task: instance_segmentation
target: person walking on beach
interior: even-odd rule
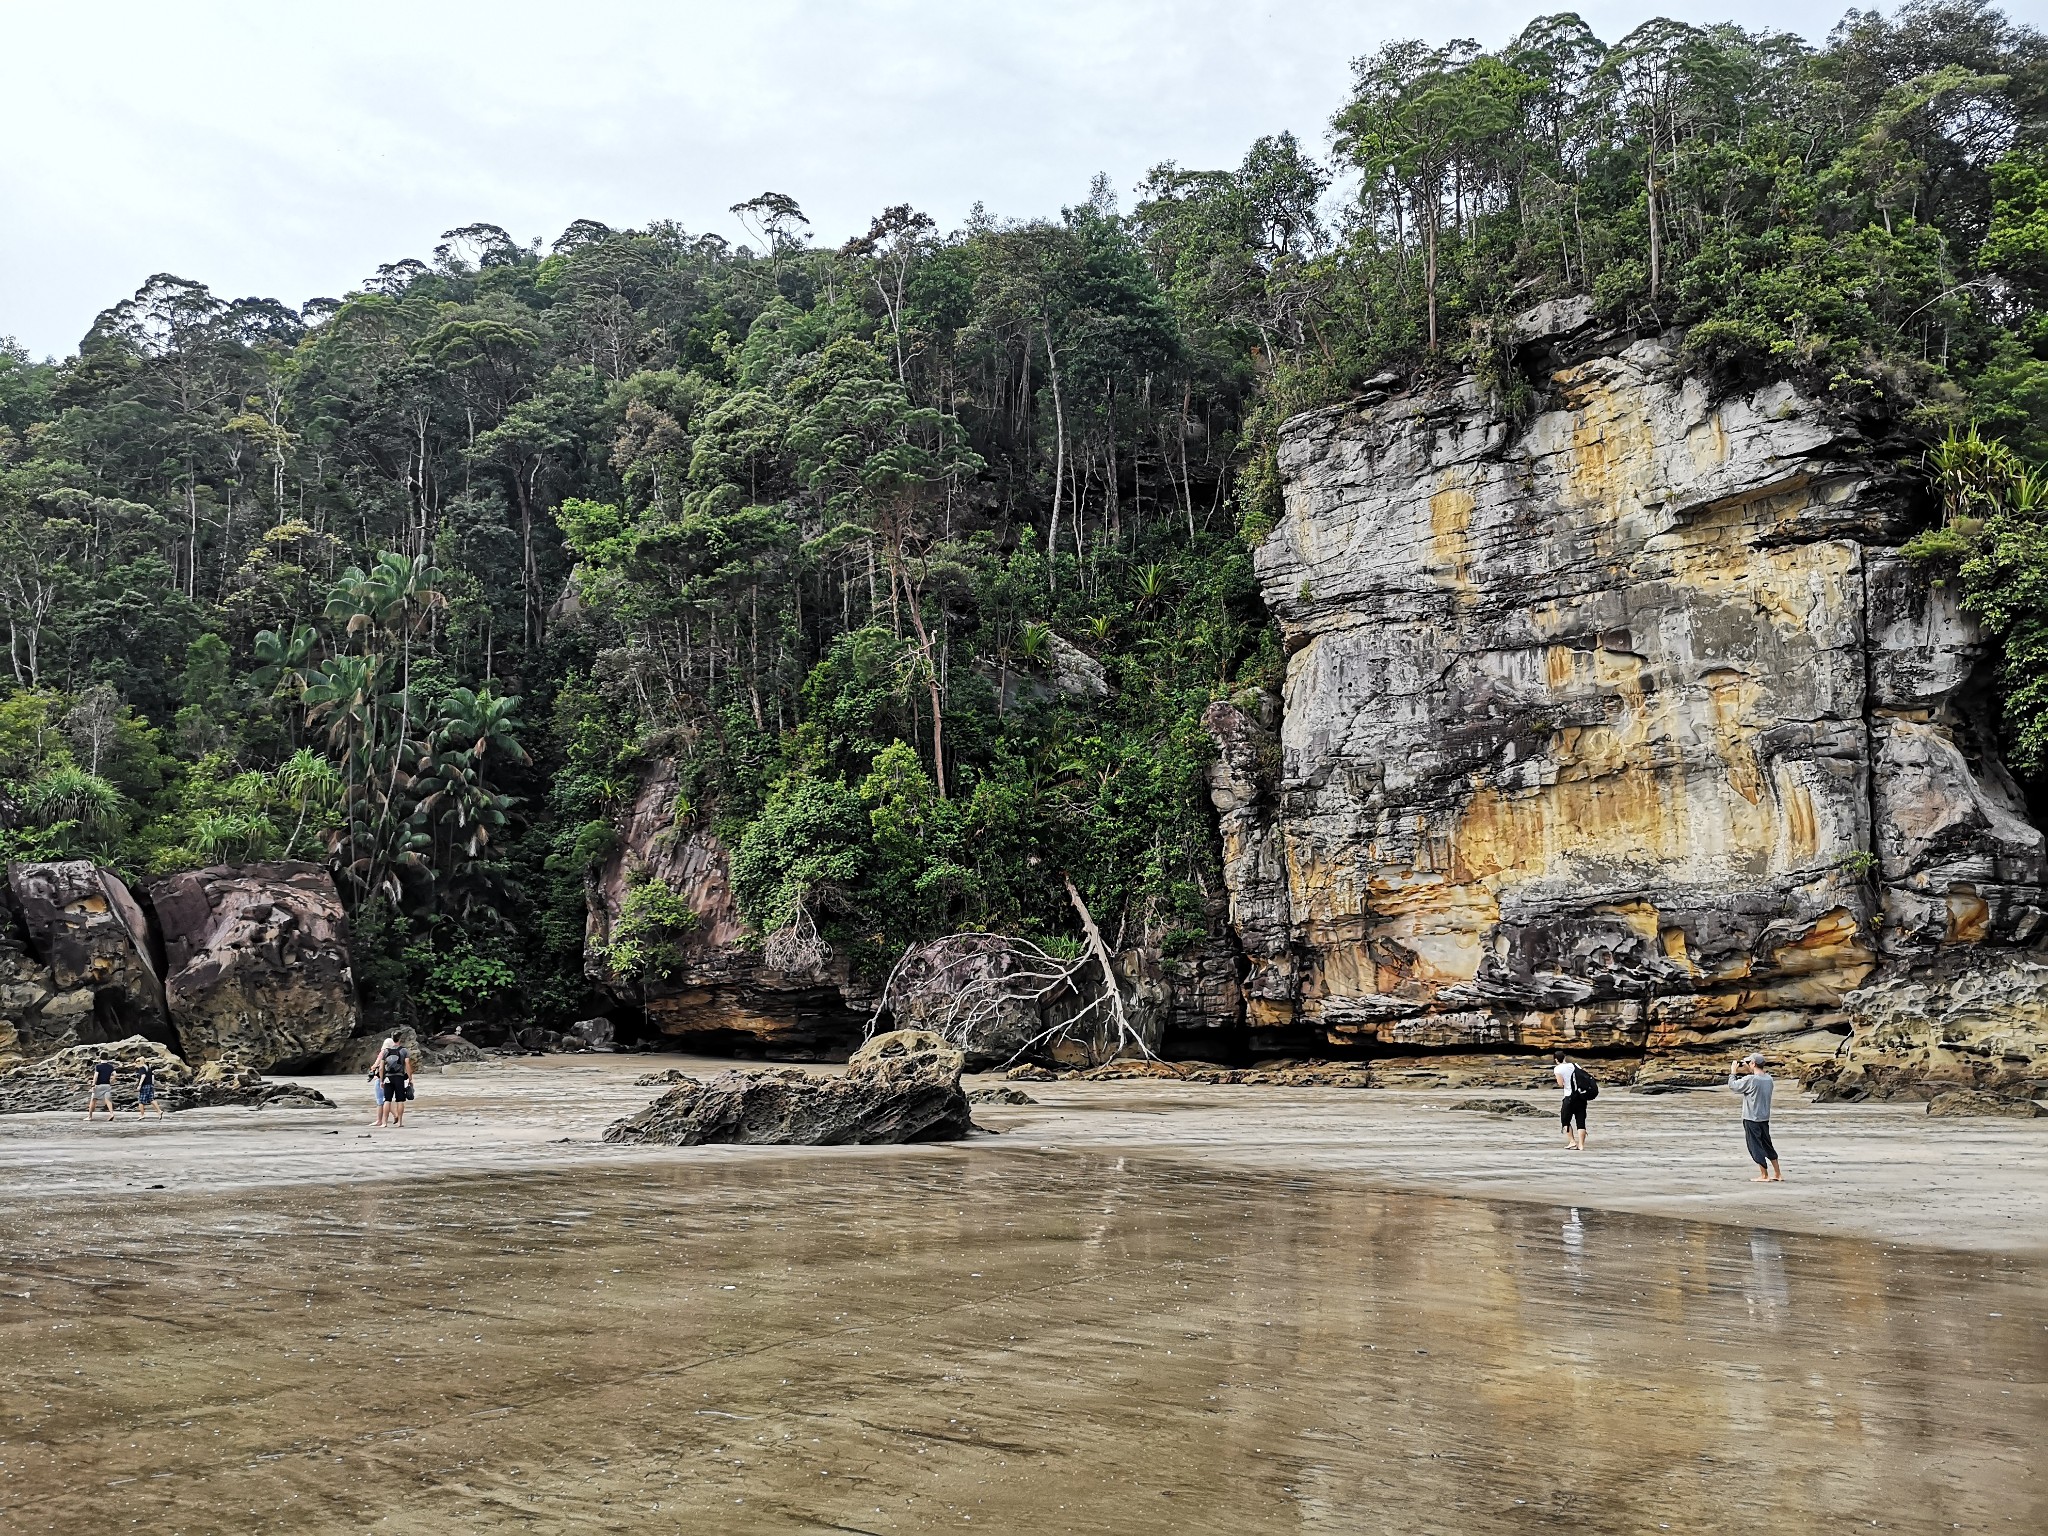
[[[1555,1056],[1554,1075],[1564,1095],[1560,1110],[1560,1118],[1567,1147],[1572,1150],[1585,1150],[1587,1142],[1587,1106],[1597,1094],[1597,1084],[1588,1072],[1569,1060],[1565,1053],[1559,1051]]]
[[[381,1066],[387,1123],[393,1127],[402,1127],[405,1107],[410,1091],[412,1064],[406,1049],[388,1037],[379,1059]]]
[[[1748,1154],[1759,1170],[1754,1182],[1771,1182],[1784,1180],[1770,1130],[1770,1112],[1775,1083],[1773,1077],[1765,1070],[1762,1055],[1753,1054],[1737,1061],[1732,1067],[1728,1087],[1743,1097],[1742,1118]]]
[[[116,1119],[113,1097],[113,1080],[117,1063],[109,1056],[103,1055],[92,1063],[93,1080],[90,1092],[86,1119],[95,1119],[97,1108],[103,1103],[107,1109],[109,1121]]]
[[[164,1112],[156,1097],[156,1084],[153,1065],[145,1061],[138,1067],[137,1100],[138,1120],[145,1120],[153,1107],[158,1118],[162,1118]]]
[[[382,1043],[377,1056],[371,1065],[368,1076],[372,1088],[375,1110],[372,1128],[382,1128],[387,1124],[388,1112],[384,1074],[384,1053],[394,1048],[394,1040],[388,1036]]]

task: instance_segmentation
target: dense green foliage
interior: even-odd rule
[[[168,274],[102,314],[72,359],[49,365],[0,349],[0,599],[11,641],[0,723],[7,857],[87,853],[141,874],[219,859],[322,857],[356,905],[365,979],[381,1002],[452,1014],[480,1005],[556,1018],[579,1003],[584,877],[606,855],[647,761],[679,763],[679,822],[723,835],[742,907],[762,935],[816,931],[876,971],[910,938],[967,925],[1071,936],[1069,875],[1107,932],[1175,947],[1217,921],[1216,847],[1202,792],[1207,703],[1279,673],[1246,551],[1275,513],[1277,422],[1393,368],[1415,379],[1472,368],[1513,408],[1528,396],[1503,340],[1507,318],[1545,297],[1589,292],[1612,323],[1671,332],[1724,383],[1791,374],[1934,449],[1972,431],[2011,459],[1994,501],[1951,518],[1942,546],[2008,646],[2006,680],[2025,761],[2044,761],[2048,547],[2018,486],[2048,439],[2048,45],[1976,0],[1849,15],[1827,44],[1654,20],[1608,48],[1571,14],[1542,18],[1500,49],[1399,42],[1360,60],[1324,165],[1291,135],[1259,140],[1234,171],[1157,167],[1126,214],[1104,183],[1054,220],[974,219],[950,234],[901,205],[838,250],[815,247],[795,202],[770,193],[736,209],[753,241],[577,222],[545,251],[476,224],[337,301],[225,300]],[[659,883],[641,883],[612,942],[617,970],[659,976],[691,918]]]

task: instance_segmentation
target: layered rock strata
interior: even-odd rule
[[[1884,963],[1902,970],[1961,947],[2022,944],[2040,931],[2043,842],[1992,749],[1974,682],[1985,646],[1952,600],[1897,553],[1908,509],[1868,445],[1789,384],[1718,396],[1658,342],[1572,343],[1577,360],[1559,360],[1538,316],[1527,335],[1543,408],[1512,421],[1469,379],[1446,392],[1372,398],[1294,419],[1279,444],[1286,510],[1255,562],[1290,656],[1277,720],[1253,698],[1211,711],[1219,755],[1212,778],[1250,1022],[1386,1052],[1567,1048],[1708,1059],[1767,1042],[1783,1056],[1831,1054],[1850,1025],[1843,1001]]]
[[[351,1040],[357,1021],[345,915],[330,875],[317,865],[273,862],[181,872],[152,883],[150,894],[162,936],[166,965],[166,997],[183,1055],[196,1062],[231,1055],[259,1069],[302,1065],[333,1052]]]

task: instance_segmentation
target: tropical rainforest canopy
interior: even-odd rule
[[[0,853],[11,859],[91,856],[138,877],[199,864],[289,856],[329,864],[356,914],[358,974],[373,1002],[432,1021],[484,1008],[549,1022],[581,1005],[584,877],[607,854],[648,761],[679,764],[679,820],[723,834],[742,907],[763,935],[811,923],[872,971],[910,939],[971,925],[1071,941],[1070,875],[1105,926],[1173,950],[1217,924],[1220,890],[1200,716],[1211,699],[1276,682],[1282,661],[1247,554],[1275,515],[1277,424],[1390,368],[1415,381],[1471,369],[1514,410],[1528,402],[1503,339],[1508,317],[1549,296],[1589,293],[1610,322],[1676,335],[1697,367],[1728,386],[1796,376],[1926,469],[1930,528],[1917,547],[1956,578],[2004,646],[2003,700],[2016,761],[2048,768],[2048,444],[2048,41],[1978,0],[1916,0],[1891,16],[1851,11],[1826,42],[1655,20],[1607,44],[1570,13],[1541,18],[1498,48],[1399,42],[1362,59],[1325,136],[1261,138],[1232,170],[1158,165],[1125,208],[1104,181],[1056,218],[973,217],[953,231],[900,204],[837,250],[815,245],[797,201],[769,192],[736,209],[751,239],[578,221],[545,247],[475,223],[336,300],[229,299],[165,273],[105,312],[64,362],[0,350],[0,596],[11,652],[0,682]],[[622,972],[659,972],[689,911],[657,881],[634,891],[610,958]]]

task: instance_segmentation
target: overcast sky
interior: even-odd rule
[[[358,286],[381,262],[429,254],[444,229],[479,220],[550,240],[578,216],[625,228],[660,216],[741,239],[727,206],[769,188],[797,198],[823,240],[840,241],[883,205],[909,200],[951,228],[979,199],[998,217],[1040,215],[1081,199],[1098,170],[1125,192],[1152,163],[1231,166],[1256,135],[1291,128],[1320,150],[1354,57],[1397,35],[1500,43],[1544,5],[1478,0],[1396,5],[1367,0],[810,0],[350,0],[0,0],[0,329],[38,354],[68,355],[96,313],[160,270],[203,281],[225,297],[260,294],[294,303]],[[1661,7],[1593,2],[1579,10],[1610,43],[1653,13],[1791,29],[1819,41],[1845,6],[1803,0],[1676,0]]]

